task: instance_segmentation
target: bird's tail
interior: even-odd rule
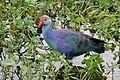
[[[105,51],[105,49],[104,44],[107,43],[103,41],[98,39],[92,38],[91,42],[92,40],[92,47],[94,52],[99,53],[104,53]]]
[[[95,51],[97,53],[104,53],[105,52],[104,43],[99,43],[98,47],[97,48],[95,47],[96,48],[92,51]]]

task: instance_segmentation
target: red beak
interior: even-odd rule
[[[38,26],[37,27],[38,30],[42,29],[43,23],[40,19]]]
[[[37,31],[38,33],[42,33],[42,30],[43,22],[44,21],[40,20],[38,26],[37,27]]]
[[[44,22],[48,16],[46,15],[42,15],[44,16],[41,16],[39,23],[37,27],[37,32],[41,32],[42,30],[42,29]]]

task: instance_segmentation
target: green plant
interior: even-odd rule
[[[41,79],[39,80],[49,79],[54,80],[58,79],[71,80],[80,80],[78,79],[85,80],[96,80],[96,76],[99,80],[105,79],[104,72],[101,65],[103,61],[101,57],[98,55],[91,55],[87,60],[85,56],[85,58],[83,62],[87,65],[86,66],[85,68],[80,67],[72,66],[71,61],[65,59],[65,56],[60,54],[59,52],[49,49],[45,52],[39,52],[41,51],[36,49],[41,48],[43,48],[42,40],[39,39],[39,36],[36,30],[37,24],[40,16],[44,14],[46,14],[50,16],[54,22],[53,25],[62,27],[63,28],[67,26],[67,28],[72,29],[78,31],[82,30],[81,26],[82,26],[84,22],[89,22],[91,25],[91,27],[87,28],[91,33],[92,35],[97,34],[100,39],[104,40],[109,43],[105,45],[106,51],[110,50],[115,52],[115,57],[116,59],[119,55],[120,48],[119,42],[120,43],[120,10],[120,1],[118,0],[66,0],[68,1],[62,0],[49,0],[47,1],[43,0],[37,1],[39,0],[1,0],[0,3],[0,79],[4,80],[8,79],[12,79],[16,75],[18,79],[25,80],[23,79],[30,80],[36,80]],[[118,51],[113,51],[117,48],[116,47],[119,49]],[[59,62],[59,66],[56,67],[55,63],[57,66]],[[57,23],[61,23],[60,25]],[[108,42],[112,41],[112,43]],[[54,27],[57,28],[59,27]]]

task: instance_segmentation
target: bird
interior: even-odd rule
[[[39,22],[37,26],[37,32],[38,32],[42,31],[43,37],[44,39],[51,48],[63,54],[65,54],[66,58],[68,59],[72,59],[72,58],[83,54],[90,51],[93,51],[100,54],[100,53],[104,53],[105,50],[104,45],[105,41],[97,39],[85,34],[79,32],[73,31],[75,30],[65,29],[53,29],[52,26],[53,28],[52,23],[52,21],[50,17],[46,15],[42,15],[40,18]]]

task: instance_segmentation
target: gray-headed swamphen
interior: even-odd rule
[[[52,29],[52,21],[50,17],[46,15],[44,15],[40,17],[40,20],[38,25],[37,28],[38,31],[42,30],[43,35],[44,39],[50,47],[60,52],[65,54],[68,59],[72,59],[74,56],[78,56],[84,53],[89,51],[93,51],[97,53],[104,53],[104,44],[105,42],[101,40],[94,38],[91,37],[87,35],[67,29],[60,29],[58,30]]]

